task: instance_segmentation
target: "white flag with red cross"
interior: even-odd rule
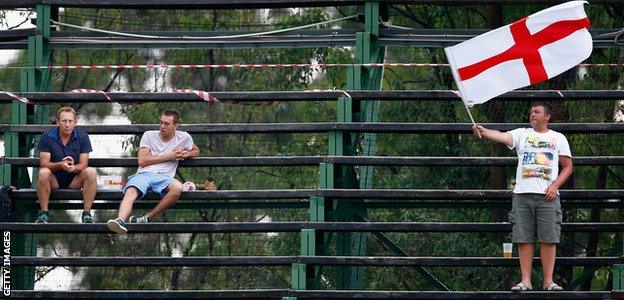
[[[497,96],[512,90],[541,82],[560,74],[577,65],[590,56],[593,48],[592,38],[588,30],[590,23],[583,6],[587,1],[570,1],[538,12],[506,26],[491,31],[454,46],[445,48],[446,55],[463,101],[469,106],[483,103]]]

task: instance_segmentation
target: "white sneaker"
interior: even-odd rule
[[[130,223],[149,223],[150,221],[146,214],[140,217],[137,217],[133,215],[133,216],[130,217],[129,220]]]

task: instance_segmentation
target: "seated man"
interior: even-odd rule
[[[76,124],[76,111],[70,107],[62,107],[57,114],[56,122],[58,126],[45,131],[42,135],[38,145],[40,165],[36,187],[40,208],[36,223],[47,223],[49,219],[48,207],[51,190],[56,189],[83,189],[84,210],[82,216],[82,223],[94,223],[90,210],[97,190],[96,171],[93,167],[88,167],[89,153],[92,149],[89,137],[86,132],[74,128]]]
[[[146,131],[142,137],[138,154],[138,162],[139,168],[136,174],[129,178],[124,189],[123,199],[120,205],[117,218],[108,220],[107,225],[109,229],[119,234],[124,234],[128,231],[124,223],[131,214],[133,203],[136,199],[144,197],[150,190],[161,195],[162,199],[156,207],[143,216],[139,217],[131,216],[130,223],[146,223],[174,204],[179,199],[182,189],[182,184],[174,178],[179,160],[195,157],[199,154],[199,150],[188,133],[176,130],[179,125],[179,117],[177,112],[173,110],[164,110],[160,118],[160,130]]]

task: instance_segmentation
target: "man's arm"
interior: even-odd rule
[[[483,137],[491,141],[503,144],[509,147],[513,145],[512,137],[510,133],[506,132],[501,132],[497,130],[490,129],[486,129],[486,128],[478,124],[473,126],[473,131],[474,135],[479,137]]]
[[[74,165],[74,171],[72,172],[79,173],[88,167],[89,154],[87,153],[81,153],[79,159],[80,163]]]
[[[545,191],[546,192],[545,199],[548,202],[552,201],[556,198],[558,189],[567,181],[573,172],[573,165],[572,158],[568,156],[558,156],[561,163],[562,169],[557,179],[550,184]]]
[[[41,168],[47,168],[51,170],[53,172],[61,170],[64,170],[68,172],[72,172],[74,166],[73,165],[73,161],[70,162],[69,160],[64,160],[60,162],[51,162],[51,153],[41,151],[40,154],[39,160],[40,160],[39,164]]]
[[[200,152],[200,151],[197,145],[193,143],[192,147],[193,148],[189,151],[184,150],[184,152],[182,156],[183,159],[193,158],[198,156]]]
[[[141,147],[138,152],[138,164],[141,168],[156,164],[179,159],[178,156],[179,151],[173,151],[164,155],[159,156],[151,155],[150,149],[146,147]]]

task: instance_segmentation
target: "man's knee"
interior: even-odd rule
[[[38,181],[41,182],[50,182],[50,180],[53,175],[53,174],[49,168],[47,168],[41,167],[43,168],[39,168],[38,175]]]
[[[139,196],[140,192],[136,187],[130,186],[126,188],[123,194],[124,198],[130,198],[135,199]]]
[[[174,196],[178,198],[181,194],[182,190],[182,185],[179,181],[175,180],[169,185],[169,189],[167,193],[168,194]]]
[[[95,180],[97,175],[96,169],[92,167],[88,167],[84,169],[81,172],[85,178],[86,179],[91,179]]]

